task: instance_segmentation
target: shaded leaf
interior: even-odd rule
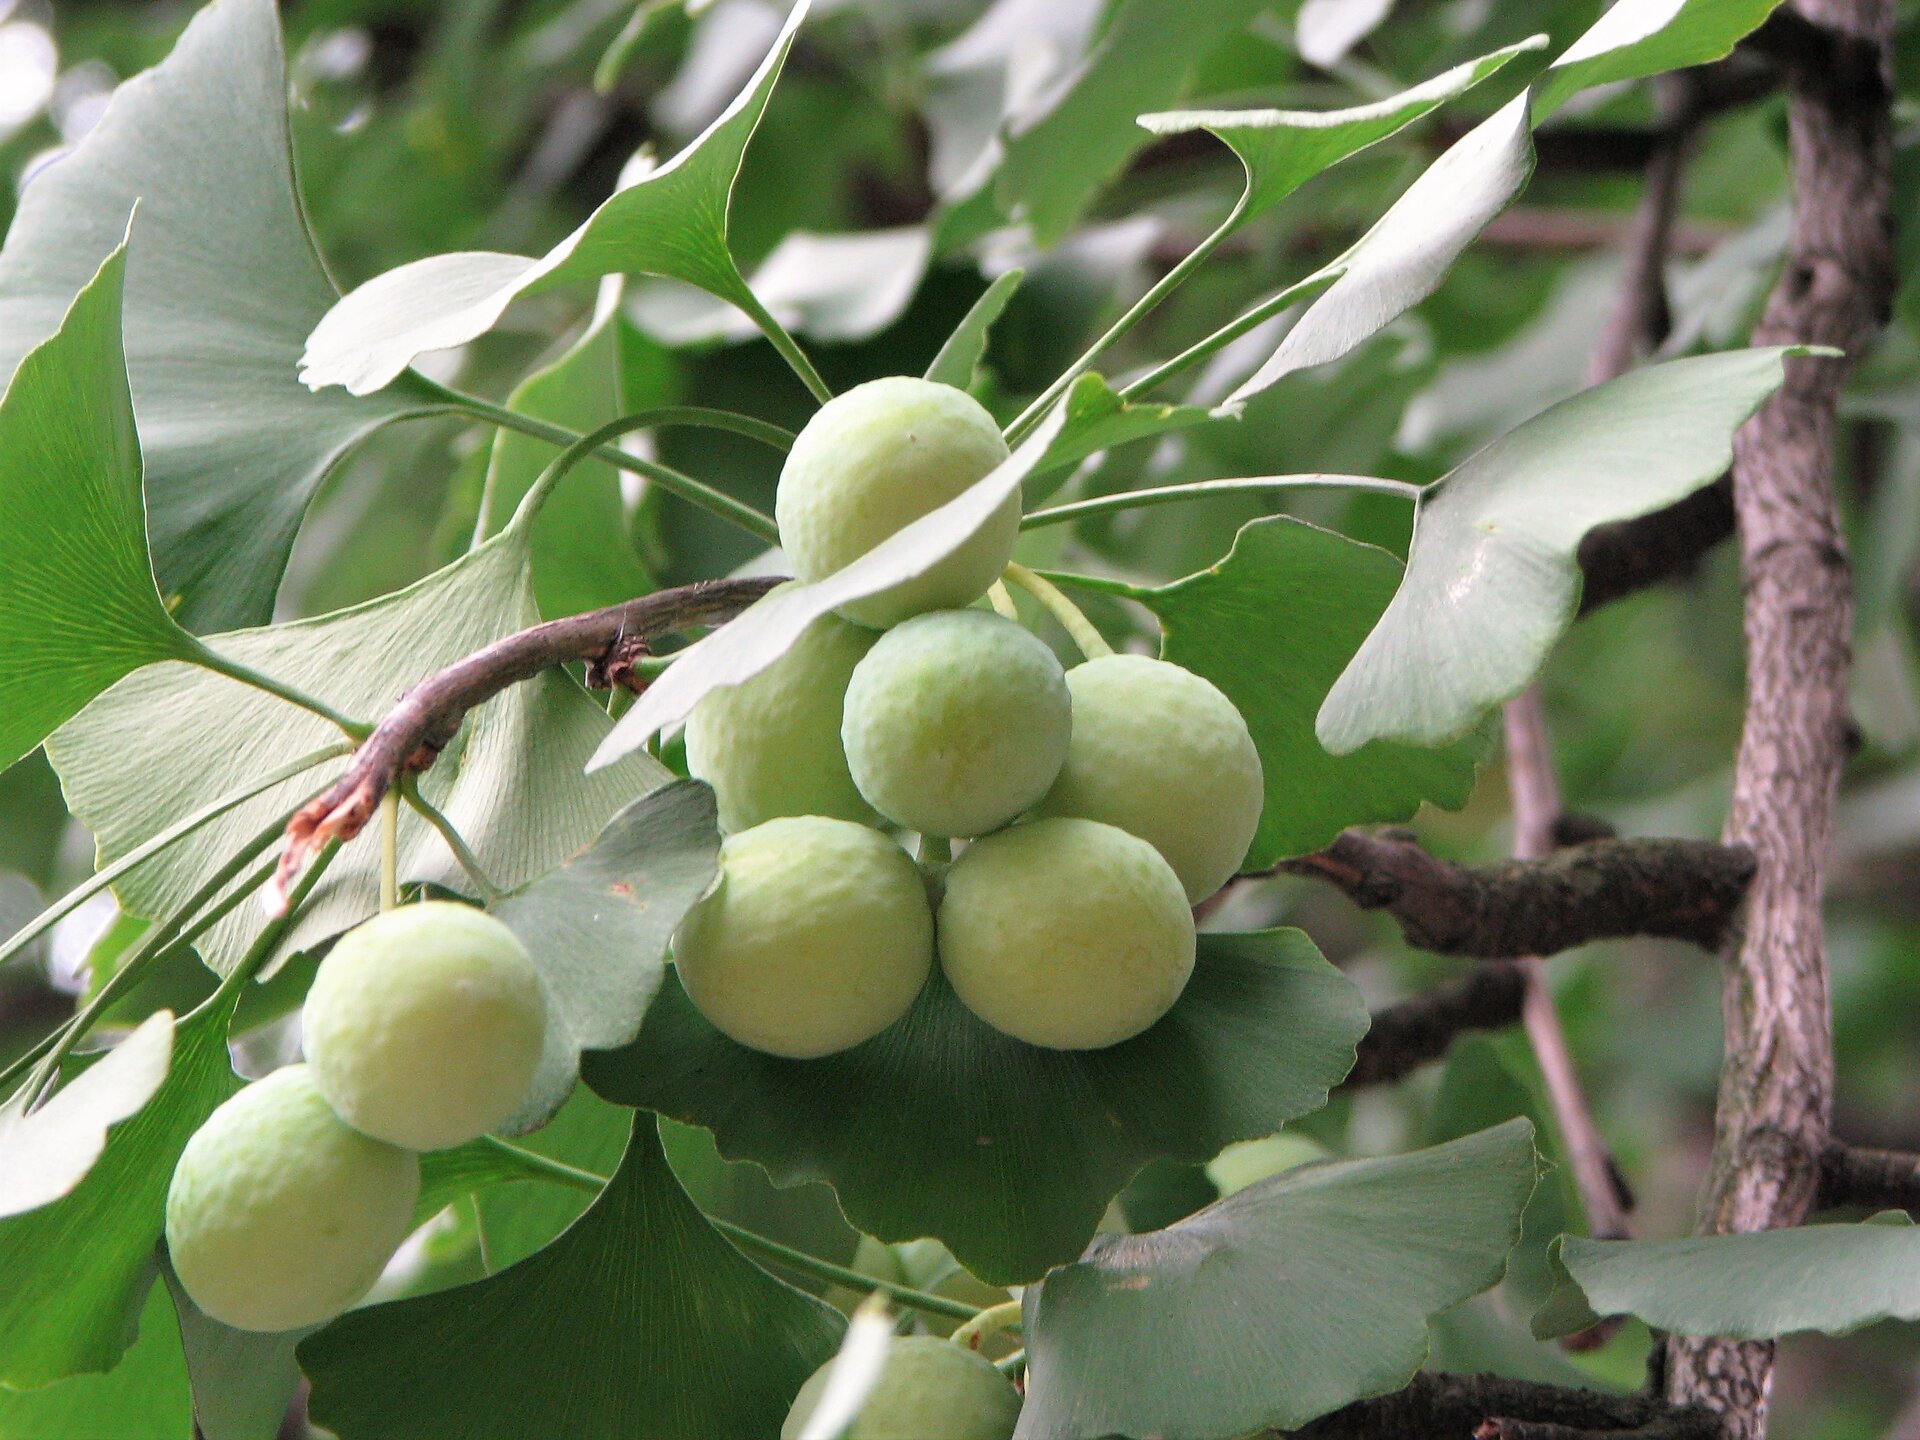
[[[1014,268],[996,277],[974,303],[929,365],[924,376],[927,380],[964,390],[970,388],[986,349],[991,328],[1004,310],[1024,277],[1024,270]]]
[[[481,1230],[481,1242],[489,1271],[500,1271],[544,1248],[566,1229],[590,1203],[592,1196],[565,1186],[544,1182],[481,1188],[475,1195]],[[623,1107],[613,1106],[582,1084],[544,1127],[515,1141],[521,1147],[594,1174],[610,1175],[617,1169],[626,1146],[633,1116]]]
[[[22,1393],[0,1387],[0,1440],[182,1440],[197,1440],[179,1331],[166,1293],[154,1286],[139,1317],[139,1337],[109,1374],[78,1376]],[[207,1440],[230,1440],[226,1435],[209,1435]]]
[[[0,770],[12,765],[108,685],[151,661],[192,656],[193,642],[161,605],[148,557],[140,453],[121,347],[121,294],[127,249],[115,248],[76,297],[55,334],[21,360],[0,402],[0,573],[6,576],[6,605],[0,609]]]
[[[1274,109],[1176,111],[1141,115],[1138,123],[1158,136],[1206,129],[1227,144],[1241,160],[1248,174],[1240,218],[1248,219],[1262,213],[1310,179],[1355,154],[1395,134],[1497,72],[1517,56],[1544,47],[1544,37],[1536,37],[1464,63],[1403,92],[1360,107],[1331,111],[1289,111]]]
[[[127,1037],[65,1085],[35,1111],[23,1114],[25,1091],[0,1108],[0,1218],[33,1210],[59,1199],[79,1183],[104,1150],[110,1128],[139,1112],[167,1079],[174,1032],[173,1014],[163,1009],[148,1017]]]
[[[714,882],[719,838],[713,791],[698,781],[670,783],[621,810],[586,851],[492,906],[494,914],[516,932],[536,961],[549,1006],[543,1058],[523,1107],[501,1130],[509,1135],[533,1129],[558,1110],[577,1080],[581,1050],[612,1048],[632,1041],[661,982],[669,939],[683,916]]]
[[[822,1060],[789,1061],[741,1047],[710,1027],[670,976],[631,1046],[585,1059],[587,1083],[616,1103],[642,1105],[713,1130],[723,1156],[757,1161],[781,1184],[826,1180],[854,1226],[887,1242],[934,1235],[971,1271],[994,1284],[1028,1281],[1081,1252],[1109,1202],[1135,1172],[1155,1157],[1202,1162],[1228,1143],[1268,1133],[1319,1106],[1348,1068],[1367,1018],[1357,992],[1296,930],[1250,935],[1202,935],[1193,979],[1171,1012],[1145,1034],[1103,1051],[1053,1051],[1025,1045],[994,1030],[964,1008],[937,972],[905,1018],[873,1040]]]
[[[311,331],[299,377],[315,391],[337,384],[360,396],[389,385],[419,354],[463,344],[492,328],[515,298],[568,283],[618,273],[659,275],[685,281],[752,312],[757,303],[727,249],[728,211],[742,158],[808,7],[808,0],[798,0],[766,57],[746,87],[706,130],[668,163],[638,176],[608,199],[580,227],[540,260],[478,251],[435,256],[399,267],[362,285],[338,303]]]
[[[1575,1332],[1605,1316],[1631,1314],[1662,1330],[1684,1335],[1763,1339],[1810,1331],[1841,1335],[1881,1319],[1920,1320],[1920,1232],[1902,1212],[1892,1212],[1856,1224],[1822,1224],[1757,1233],[1649,1241],[1599,1241],[1567,1235],[1548,1253],[1559,1283],[1533,1322],[1542,1339]]]
[[[666,1163],[652,1116],[637,1115],[625,1159],[606,1188],[576,1223],[548,1248],[490,1278],[430,1295],[352,1312],[300,1344],[300,1361],[312,1381],[312,1418],[345,1440],[458,1433],[470,1440],[521,1440],[529,1434],[568,1440],[643,1434],[655,1440],[774,1435],[799,1384],[833,1353],[845,1322],[829,1307],[770,1277],[723,1240],[688,1199]],[[422,1336],[433,1337],[433,1354],[420,1350]]]
[[[1406,575],[1392,602],[1329,693],[1316,721],[1320,741],[1339,756],[1380,738],[1439,745],[1465,734],[1486,710],[1523,690],[1576,613],[1582,580],[1575,553],[1582,537],[1595,526],[1656,511],[1715,479],[1730,463],[1732,434],[1781,382],[1787,350],[1767,348],[1692,358],[1644,368],[1570,397],[1496,440],[1425,491],[1419,504]]]
[[[222,676],[170,663],[135,674],[100,697],[48,742],[71,808],[96,835],[102,862],[112,860],[166,826],[179,811],[227,794],[337,735],[323,719]],[[497,884],[511,888],[544,873],[591,840],[615,810],[667,778],[658,763],[638,755],[614,772],[586,778],[581,766],[609,727],[605,712],[561,672],[551,671],[503,693],[475,711],[421,782],[422,792],[451,819]],[[420,679],[537,619],[527,582],[527,535],[516,528],[402,591],[319,618],[209,638],[214,649],[298,685],[357,719],[376,720]],[[242,842],[345,767],[335,759],[259,794],[127,873],[114,887],[124,910],[153,918],[183,902]],[[319,884],[277,953],[310,947],[375,913],[379,843],[371,837],[341,853]],[[471,884],[434,830],[403,809],[399,849],[401,878],[470,891]],[[225,974],[250,942],[251,917],[236,913],[199,941],[200,954]]]
[[[1067,469],[1089,455],[1143,438],[1206,423],[1216,418],[1207,407],[1151,401],[1127,402],[1097,372],[1078,376],[1062,403],[1066,423],[1033,471],[1036,478],[1025,486],[1025,500],[1029,505],[1048,496],[1065,477]]]
[[[1780,0],[1618,0],[1558,58],[1534,86],[1534,112],[1542,120],[1578,91],[1596,86],[1630,80],[1722,59],[1775,9]]]
[[[1415,1154],[1304,1166],[1245,1189],[1160,1232],[1097,1238],[1085,1258],[1055,1271],[1023,1297],[1030,1374],[1018,1440],[1090,1440],[1111,1435],[1178,1435],[1191,1440],[1222,1440],[1271,1427],[1287,1431],[1352,1401],[1402,1388],[1424,1361],[1429,1317],[1499,1281],[1537,1171],[1529,1124],[1520,1120]]]
[[[620,720],[589,762],[597,769],[639,749],[652,735],[681,722],[706,692],[740,684],[776,661],[817,618],[844,604],[879,593],[922,574],[962,546],[993,515],[1048,452],[1066,420],[1067,406],[1057,406],[1002,464],[958,496],[900,530],[856,560],[819,582],[781,586],[717,631],[685,651]]]
[[[337,298],[313,246],[294,186],[286,112],[287,73],[273,0],[216,0],[199,12],[165,62],[120,87],[99,121],[76,146],[26,186],[0,258],[0,377],[55,329],[69,301],[122,239],[137,199],[140,237],[127,265],[125,312],[127,367],[144,447],[152,549],[163,595],[180,597],[179,619],[198,630],[265,622],[301,518],[321,479],[343,452],[381,423],[422,409],[422,397],[401,392],[373,401],[310,395],[293,374],[306,334]]]
[[[1314,714],[1396,592],[1403,568],[1392,554],[1288,517],[1252,521],[1240,530],[1230,553],[1214,567],[1137,596],[1163,622],[1163,658],[1204,675],[1242,710],[1261,756],[1268,797],[1245,869],[1262,869],[1280,859],[1320,848],[1350,824],[1407,820],[1424,801],[1456,809],[1468,800],[1485,737],[1476,735],[1438,750],[1379,740],[1350,755],[1330,755],[1314,733]]]
[[[1534,160],[1526,94],[1521,95],[1458,140],[1431,165],[1357,243],[1327,268],[1341,270],[1339,278],[1305,311],[1270,358],[1229,396],[1222,408],[1230,411],[1293,371],[1339,359],[1436,290],[1455,259],[1479,233],[1517,195],[1531,174]]]
[[[187,1294],[164,1257],[160,1268],[172,1301],[191,1391],[193,1419],[198,1428],[196,1440],[277,1440],[289,1405],[301,1380],[293,1349],[311,1328],[287,1332],[257,1332],[234,1329],[202,1313]]]

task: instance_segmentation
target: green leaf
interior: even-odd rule
[[[1024,270],[1014,268],[999,275],[976,300],[930,364],[924,375],[927,380],[965,390],[970,388],[987,345],[989,333],[1024,278]]]
[[[780,586],[729,623],[684,652],[619,721],[589,763],[597,769],[637,750],[652,736],[682,721],[707,691],[740,684],[775,662],[821,616],[848,602],[873,595],[922,574],[966,543],[1044,458],[1067,420],[1067,406],[1056,406],[1006,461],[952,500],[914,521],[856,560],[819,582]]]
[[[10,374],[26,351],[53,333],[69,301],[122,239],[137,200],[140,237],[128,263],[125,308],[127,368],[144,446],[152,550],[163,594],[179,597],[178,617],[198,630],[265,622],[302,515],[324,475],[345,451],[383,422],[422,410],[419,397],[399,393],[373,401],[308,394],[293,373],[306,334],[337,298],[316,254],[294,186],[286,107],[288,78],[273,0],[217,0],[199,12],[165,62],[120,87],[96,127],[24,190],[0,262],[0,376]]]
[[[477,1283],[351,1313],[300,1344],[300,1360],[312,1382],[311,1416],[343,1440],[417,1440],[421,1436],[458,1434],[468,1440],[591,1440],[610,1435],[645,1435],[655,1440],[774,1435],[799,1384],[834,1352],[844,1323],[836,1311],[767,1275],[717,1234],[681,1189],[665,1160],[652,1116],[637,1115],[626,1158],[599,1198],[560,1239],[525,1261]],[[421,1337],[458,1364],[421,1363]]]
[[[111,861],[169,824],[178,813],[237,790],[337,735],[327,722],[264,693],[208,671],[170,663],[132,675],[101,696],[47,743],[72,811],[96,834],[101,862]],[[605,712],[562,673],[552,670],[480,706],[421,782],[422,792],[453,821],[499,886],[525,885],[589,842],[616,810],[668,777],[648,756],[634,756],[618,772],[584,777],[581,766],[609,727]],[[527,580],[527,536],[511,530],[405,590],[316,619],[210,637],[212,648],[315,694],[349,715],[376,720],[420,679],[537,619]],[[335,759],[259,794],[127,873],[114,887],[124,910],[152,918],[178,906],[240,844],[344,767]],[[373,914],[377,901],[378,843],[372,837],[339,855],[280,947],[281,955],[312,946]],[[470,892],[473,887],[434,830],[404,810],[400,822],[400,876]],[[250,917],[236,913],[203,936],[199,952],[217,972],[227,973],[251,940]]]
[[[30,1389],[82,1373],[112,1370],[130,1344],[156,1275],[155,1250],[162,1235],[164,1202],[173,1167],[193,1132],[241,1084],[231,1070],[227,1048],[228,1025],[239,991],[211,999],[174,1026],[173,1063],[165,1081],[148,1105],[112,1130],[99,1159],[72,1190],[51,1204],[0,1221],[0,1271],[8,1280],[0,1290],[0,1386]]]
[[[1862,1223],[1817,1225],[1757,1233],[1649,1241],[1600,1241],[1564,1236],[1549,1254],[1561,1284],[1534,1320],[1535,1334],[1545,1338],[1582,1330],[1602,1316],[1635,1315],[1658,1329],[1684,1335],[1763,1339],[1810,1331],[1840,1335],[1881,1320],[1920,1320],[1920,1232],[1902,1212],[1889,1212]]]
[[[1544,47],[1545,37],[1535,37],[1462,64],[1401,93],[1364,106],[1326,112],[1267,109],[1174,111],[1139,116],[1139,124],[1158,136],[1208,130],[1227,144],[1244,164],[1248,180],[1239,218],[1243,221],[1263,213],[1308,180],[1357,153],[1393,135],[1481,83],[1518,56]]]
[[[27,1096],[23,1091],[0,1108],[0,1219],[49,1205],[78,1185],[105,1149],[110,1128],[138,1113],[166,1081],[175,1031],[172,1013],[163,1009],[148,1017],[130,1034],[31,1113],[23,1113]]]
[[[1220,1440],[1270,1428],[1288,1430],[1355,1400],[1400,1389],[1425,1360],[1428,1318],[1499,1281],[1536,1177],[1531,1127],[1518,1120],[1461,1140],[1409,1155],[1308,1165],[1256,1184],[1160,1232],[1098,1238],[1084,1259],[1056,1270],[1023,1297],[1030,1374],[1020,1434],[1033,1440],[1089,1440],[1112,1435],[1178,1435],[1190,1440]]]
[[[1035,479],[1024,487],[1024,499],[1030,505],[1048,496],[1065,477],[1068,468],[1090,455],[1147,437],[1206,423],[1216,418],[1207,407],[1150,401],[1127,402],[1097,372],[1079,375],[1062,403],[1066,423],[1034,469]],[[1052,484],[1042,479],[1051,474]]]
[[[1436,746],[1466,734],[1486,710],[1522,691],[1577,612],[1581,583],[1576,547],[1590,528],[1656,511],[1714,480],[1730,463],[1732,434],[1781,382],[1787,349],[1763,349],[1691,358],[1643,368],[1564,400],[1495,441],[1425,491],[1418,509],[1406,576],[1388,608],[1326,697],[1316,723],[1320,741],[1337,756],[1382,738]]]
[[[492,328],[514,298],[582,280],[618,273],[658,275],[683,280],[753,313],[759,306],[727,249],[729,206],[740,163],[809,4],[798,0],[772,48],[746,87],[707,129],[669,162],[642,175],[610,197],[575,231],[541,259],[485,252],[453,253],[412,262],[373,279],[346,296],[312,329],[299,377],[315,391],[339,384],[358,396],[379,390],[399,376],[419,354],[464,344]]]
[[[1542,120],[1580,90],[1708,63],[1727,57],[1738,41],[1757,27],[1777,6],[1780,0],[1619,0],[1558,58],[1534,86],[1534,112]]]
[[[1137,596],[1163,623],[1163,657],[1210,679],[1242,710],[1261,756],[1268,798],[1246,867],[1259,870],[1282,858],[1318,849],[1349,825],[1409,819],[1424,801],[1456,809],[1469,799],[1484,737],[1474,736],[1438,750],[1380,741],[1349,755],[1330,755],[1313,733],[1313,716],[1395,593],[1403,568],[1392,554],[1286,516],[1252,521],[1240,530],[1229,555],[1209,569]]]
[[[1268,1134],[1318,1107],[1349,1067],[1367,1017],[1357,992],[1297,930],[1252,935],[1202,935],[1194,975],[1179,1002],[1159,1024],[1134,1039],[1101,1051],[1052,1051],[1026,1045],[995,1031],[964,1008],[937,972],[907,1017],[872,1041],[812,1062],[780,1059],[739,1046],[710,1027],[670,977],[632,1046],[586,1057],[583,1072],[592,1088],[616,1103],[642,1105],[714,1131],[722,1155],[758,1162],[782,1185],[820,1179],[832,1185],[851,1224],[887,1242],[934,1235],[980,1278],[999,1284],[1028,1281],[1081,1253],[1111,1199],[1134,1173],[1156,1157],[1202,1162],[1230,1142]]]
[[[0,1389],[0,1440],[191,1440],[196,1438],[179,1332],[166,1294],[155,1286],[138,1321],[139,1337],[110,1374],[78,1376],[28,1392]],[[206,1440],[230,1440],[227,1436],[209,1434]]]
[[[1228,396],[1221,408],[1230,413],[1289,373],[1343,357],[1436,290],[1455,259],[1524,186],[1534,165],[1527,95],[1521,95],[1458,140],[1431,165],[1357,243],[1326,268],[1340,271],[1339,278],[1305,311],[1268,360]]]
[[[1141,111],[1174,101],[1186,91],[1193,68],[1212,50],[1244,28],[1263,7],[1262,0],[1215,0],[1197,7],[1188,0],[1120,0],[1106,19],[1098,42],[1057,88],[1058,98],[1042,114],[1019,116],[1004,141],[1004,154],[995,183],[995,198],[1002,212],[1029,225],[1037,244],[1047,247],[1066,233],[1094,195],[1143,141],[1134,122]]]
[[[593,1198],[579,1190],[548,1182],[482,1188],[474,1194],[480,1221],[482,1247],[489,1271],[500,1271],[541,1250],[571,1225]],[[632,1117],[626,1109],[608,1103],[582,1084],[543,1128],[514,1142],[519,1146],[593,1174],[610,1175],[617,1169],[627,1143]]]
[[[171,1266],[163,1257],[161,1271],[172,1300],[192,1395],[193,1420],[197,1426],[196,1440],[276,1440],[301,1378],[294,1354],[295,1346],[311,1329],[282,1332],[253,1332],[234,1329],[202,1313],[185,1292]]]
[[[683,916],[714,882],[719,841],[713,791],[698,781],[676,781],[623,808],[585,852],[490,907],[525,943],[539,968],[548,1003],[547,1043],[525,1106],[501,1131],[510,1135],[535,1128],[558,1110],[577,1080],[581,1050],[614,1048],[632,1041],[661,982],[669,939]]]
[[[126,256],[125,245],[115,248],[73,301],[56,333],[21,360],[0,402],[0,574],[7,576],[7,603],[0,611],[0,771],[22,758],[101,690],[147,663],[192,655],[193,641],[169,616],[156,590],[147,548],[139,447],[121,347],[121,295]]]

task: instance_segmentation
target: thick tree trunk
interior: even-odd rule
[[[1889,208],[1890,123],[1885,75],[1892,0],[1794,0],[1808,26],[1788,64],[1795,201],[1789,253],[1754,343],[1816,342],[1845,349],[1850,357],[1791,360],[1787,384],[1736,438],[1734,492],[1745,582],[1748,704],[1726,841],[1750,848],[1758,863],[1744,920],[1725,956],[1725,1044],[1713,1161],[1700,1204],[1703,1231],[1745,1232],[1798,1224],[1816,1201],[1832,1108],[1833,1058],[1822,915],[1823,869],[1848,731],[1846,696],[1852,602],[1849,571],[1830,480],[1837,397],[1846,370],[1882,324],[1894,289]],[[1764,1435],[1773,1356],[1770,1344],[1675,1339],[1668,1352],[1668,1397],[1718,1411],[1728,1440],[1755,1440]]]

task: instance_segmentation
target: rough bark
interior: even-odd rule
[[[1374,1012],[1369,1030],[1358,1046],[1356,1064],[1344,1082],[1346,1089],[1392,1082],[1445,1055],[1455,1040],[1466,1033],[1504,1029],[1520,1021],[1526,986],[1520,967],[1505,961],[1486,964],[1465,978]]]
[[[1297,1440],[1481,1440],[1576,1440],[1604,1436],[1619,1440],[1706,1440],[1713,1435],[1713,1417],[1697,1410],[1673,1407],[1649,1395],[1621,1395],[1522,1382],[1489,1374],[1422,1373],[1405,1390],[1348,1406],[1294,1433]]]
[[[1861,1147],[1830,1140],[1822,1156],[1818,1205],[1825,1207],[1860,1207],[1872,1210],[1901,1209],[1920,1212],[1920,1154]]]
[[[1851,603],[1849,572],[1830,482],[1837,395],[1847,366],[1831,358],[1791,360],[1786,385],[1736,437],[1733,481],[1746,592],[1747,710],[1725,840],[1751,848],[1758,862],[1744,923],[1728,948],[1723,1004],[1725,1042],[1713,1159],[1701,1199],[1700,1226],[1707,1232],[1746,1232],[1798,1224],[1817,1200],[1832,1102],[1833,1058],[1822,916],[1823,868],[1846,741],[1846,683]],[[1886,75],[1892,0],[1795,0],[1798,16],[1822,28],[1788,56],[1794,211],[1786,261],[1754,343],[1819,342],[1859,354],[1883,321],[1894,286],[1889,211],[1890,126]],[[1715,1410],[1728,1440],[1758,1440],[1765,1432],[1773,1353],[1771,1344],[1676,1338],[1668,1343],[1667,1397]]]

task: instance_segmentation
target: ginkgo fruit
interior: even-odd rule
[[[319,968],[303,1011],[304,1050],[318,1086],[340,1117],[367,1135],[418,1151],[455,1147],[497,1127],[521,1108],[539,1063],[545,1035],[546,999],[538,973],[522,943],[504,923],[474,908],[450,902],[428,901],[385,911],[342,937]]]
[[[250,1331],[282,1331],[323,1323],[363,1299],[410,1230],[420,1184],[419,1159],[410,1151],[371,1138],[342,1122],[322,1095],[308,1065],[292,1065],[246,1087],[219,1107],[189,1140],[175,1168],[166,1202],[165,1223],[170,1261],[188,1295],[203,1312],[229,1326]]]
[[[722,828],[733,833],[779,817],[809,814],[868,823],[876,817],[852,781],[841,739],[842,706],[851,674],[877,638],[873,632],[829,614],[815,621],[775,664],[739,685],[709,691],[691,711],[685,731],[688,772],[714,787]]]
[[[915,863],[893,839],[871,828],[825,817],[786,817],[732,835],[721,844],[717,887],[686,915],[672,941],[677,976],[695,1006],[720,1032],[753,1049],[790,1058],[814,1058],[851,1047],[879,1033],[907,1013],[931,969],[933,921],[924,881]]]
[[[1064,765],[1038,813],[1086,818],[1114,825],[1153,844],[1179,876],[1191,905],[1211,896],[1239,869],[1257,830],[1265,798],[1261,762],[1246,723],[1233,702],[1208,680],[1173,663],[1121,653],[1087,661],[1066,673],[1073,704],[1073,730]]]
[[[1020,1395],[989,1359],[947,1340],[925,1336],[898,1338],[889,1343],[880,1377],[842,1434],[846,1440],[1009,1440],[1019,1419]],[[782,1440],[798,1440],[826,1389],[833,1366],[831,1361],[813,1374],[799,1391],[781,1431]]]
[[[866,799],[883,815],[910,830],[943,837],[977,837],[1008,823],[1039,801],[1052,785],[1066,756],[1072,727],[1072,702],[1061,665],[1045,644],[1018,624],[985,610],[953,610],[920,615],[885,633],[856,668],[847,691],[842,736],[853,779]]]
[[[1196,950],[1195,927],[1184,889],[1168,863],[1150,844],[1111,825],[1078,818],[1047,818],[1023,824],[970,845],[948,871],[938,918],[938,950],[945,974],[962,1002],[985,1022],[1018,1039],[1052,1049],[1096,1049],[1123,1041],[1154,1025],[1178,999],[1192,971]]]
[[[799,433],[783,468],[776,496],[776,517],[781,541],[797,575],[808,582],[823,579],[879,545],[907,525],[958,496],[1008,458],[1009,450],[992,416],[964,390],[916,378],[890,377],[860,385],[827,402]],[[927,610],[966,606],[984,594],[1011,558],[1022,507],[1017,490],[959,548],[914,578],[840,608],[846,618],[880,629]]]

